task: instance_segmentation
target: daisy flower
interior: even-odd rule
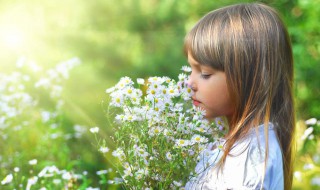
[[[172,159],[172,154],[169,152],[167,152],[166,155],[167,160],[171,161]]]
[[[8,174],[1,182],[2,185],[8,184],[12,182],[13,178],[13,175],[12,174]]]
[[[32,159],[34,160],[30,160],[29,163],[31,165],[36,165],[37,163],[37,159]]]
[[[105,153],[109,152],[109,148],[107,147],[102,146],[102,147],[99,148],[99,151],[103,153]]]
[[[137,81],[138,84],[143,85],[145,84],[145,80],[142,78],[138,78]]]
[[[94,128],[90,128],[90,132],[93,133],[98,133],[99,132],[99,128],[97,127],[92,127]]]
[[[191,139],[191,143],[193,144],[198,143],[196,144],[200,143],[204,143],[208,142],[208,139],[204,137],[200,136],[202,135],[196,134],[194,135],[193,135]]]
[[[181,69],[182,71],[187,72],[187,73],[192,71],[191,67],[187,66],[183,66]]]
[[[184,147],[190,145],[190,141],[189,140],[181,139],[176,139],[175,142],[175,146],[178,147]]]

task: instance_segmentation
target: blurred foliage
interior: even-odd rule
[[[216,8],[239,2],[235,0],[204,0],[200,1],[190,0],[181,1],[177,0],[121,0],[117,1],[105,0],[86,1],[82,0],[67,0],[60,2],[49,0],[1,0],[0,5],[0,71],[11,73],[14,69],[14,63],[22,56],[42,64],[43,68],[50,68],[58,62],[77,56],[82,60],[82,64],[73,71],[71,80],[65,81],[63,96],[65,103],[62,113],[63,122],[66,127],[76,123],[87,126],[100,126],[106,136],[112,135],[112,129],[108,128],[103,110],[104,110],[105,89],[114,85],[121,76],[128,76],[132,78],[154,76],[168,76],[172,78],[176,78],[180,68],[187,63],[182,51],[184,35],[193,25],[200,18],[206,13]],[[263,0],[262,2],[272,6],[279,11],[288,27],[293,46],[295,65],[295,96],[298,121],[313,117],[320,118],[320,62],[320,0]],[[68,151],[79,150],[81,156],[93,161],[87,164],[94,169],[98,163],[91,151],[87,152],[83,147],[88,141],[74,143]],[[298,125],[298,136],[303,134],[306,125]],[[297,190],[303,187],[297,185]],[[32,130],[38,130],[37,126]],[[109,142],[111,149],[113,144]],[[316,146],[318,151],[320,146]]]

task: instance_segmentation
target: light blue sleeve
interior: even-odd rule
[[[207,150],[207,157],[203,157],[197,165],[196,170],[197,175],[188,182],[185,188],[187,190],[196,190],[200,189],[205,190],[235,189],[248,190],[283,190],[284,188],[282,153],[273,128],[273,124],[270,124],[268,137],[268,141],[266,141],[263,126],[260,125],[258,134],[253,131],[251,135],[236,144],[231,151],[231,154],[227,156],[225,164],[222,171],[219,172],[214,166],[222,153],[216,149],[212,151]],[[265,144],[268,142],[268,158],[265,168]]]
[[[268,189],[273,190],[273,189],[282,190],[284,189],[284,182],[282,154],[280,147],[273,130],[271,130],[269,136],[269,156],[266,169],[266,173],[264,181],[264,189]]]
[[[261,189],[262,186],[264,190],[283,190],[284,188],[283,166],[282,155],[281,149],[276,137],[275,133],[272,124],[268,131],[269,132],[268,136],[270,136],[266,142],[263,126],[259,128],[259,135],[253,138],[252,139],[249,145],[248,150],[246,153],[245,161],[243,185],[243,189],[253,189],[257,190]],[[266,168],[265,166],[265,145],[268,141],[268,156]],[[261,182],[263,178],[263,183]]]

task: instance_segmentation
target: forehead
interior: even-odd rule
[[[216,69],[208,65],[206,65],[202,64],[197,61],[192,57],[191,53],[188,53],[188,61],[191,67],[197,68],[200,69],[200,68],[204,70],[209,72],[213,72],[217,71]]]

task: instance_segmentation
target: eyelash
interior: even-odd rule
[[[211,74],[202,74],[201,72],[200,76],[202,79],[206,79],[205,80],[210,78]],[[193,69],[190,74],[191,75],[193,71]]]
[[[202,74],[200,75],[202,79],[209,79],[211,75],[212,74]]]

